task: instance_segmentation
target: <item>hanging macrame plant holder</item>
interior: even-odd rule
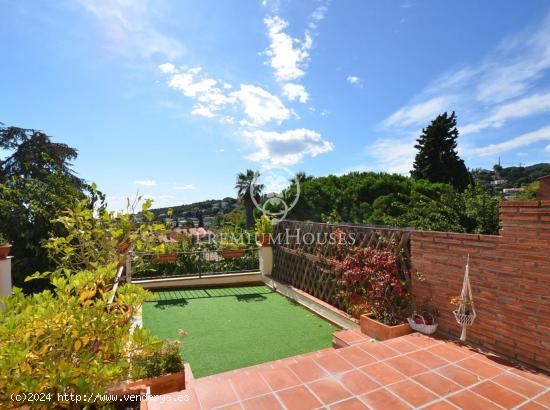
[[[462,326],[462,331],[460,339],[462,342],[466,341],[466,329],[474,323],[476,316],[471,288],[469,278],[469,253],[466,266],[461,294],[458,308],[452,312],[453,313],[458,324]]]

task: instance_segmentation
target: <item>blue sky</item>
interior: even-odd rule
[[[319,176],[356,170],[371,170],[407,173],[414,157],[414,140],[429,121],[444,110],[456,110],[459,121],[459,152],[469,167],[491,167],[500,155],[503,166],[550,161],[550,5],[546,0],[513,1],[368,1],[364,0],[244,1],[86,0],[57,2],[2,0],[0,7],[4,19],[0,31],[2,47],[0,121],[6,124],[40,129],[80,151],[73,168],[84,178],[97,183],[115,209],[122,206],[125,197],[139,192],[154,199],[159,207],[233,195],[234,176],[242,170],[281,166]]]

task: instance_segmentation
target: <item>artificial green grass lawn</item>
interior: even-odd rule
[[[182,353],[185,361],[190,363],[194,376],[199,377],[287,357],[317,350],[331,346],[333,332],[338,328],[265,286],[241,286],[233,287],[198,289],[177,289],[154,291],[154,300],[146,302],[143,307],[143,325],[154,334],[162,338],[179,339],[182,343]],[[185,330],[188,334],[182,340],[178,334],[179,329]]]

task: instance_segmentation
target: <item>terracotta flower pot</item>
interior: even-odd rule
[[[161,255],[156,255],[153,260],[156,263],[164,263],[175,262],[177,259],[177,255],[175,254],[163,254]]]
[[[236,249],[234,250],[225,250],[223,251],[223,255],[224,259],[231,259],[236,258],[243,257],[245,253],[245,250],[243,249]]]
[[[185,389],[185,372],[183,369],[182,371],[145,379],[141,379],[128,382],[128,387],[131,388],[135,386],[144,385],[150,387],[150,395],[158,395],[170,393],[183,390]]]
[[[0,259],[4,259],[8,257],[11,249],[12,245],[8,243],[5,244],[0,246]]]
[[[399,337],[413,332],[408,323],[404,323],[391,326],[387,325],[376,320],[371,317],[373,316],[369,314],[365,314],[360,316],[360,326],[362,333],[366,334],[371,337],[380,340],[387,340],[393,338]]]
[[[262,247],[270,246],[271,244],[271,239],[270,234],[261,234],[259,237],[260,243]]]

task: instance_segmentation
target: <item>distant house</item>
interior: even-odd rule
[[[524,190],[523,188],[505,188],[507,189],[503,189],[503,193],[506,200],[510,199],[510,198]]]
[[[201,243],[210,241],[214,239],[215,235],[212,231],[207,228],[199,227],[177,227],[168,232],[168,236],[172,239],[176,241],[180,241],[187,237],[192,238],[197,242]]]

